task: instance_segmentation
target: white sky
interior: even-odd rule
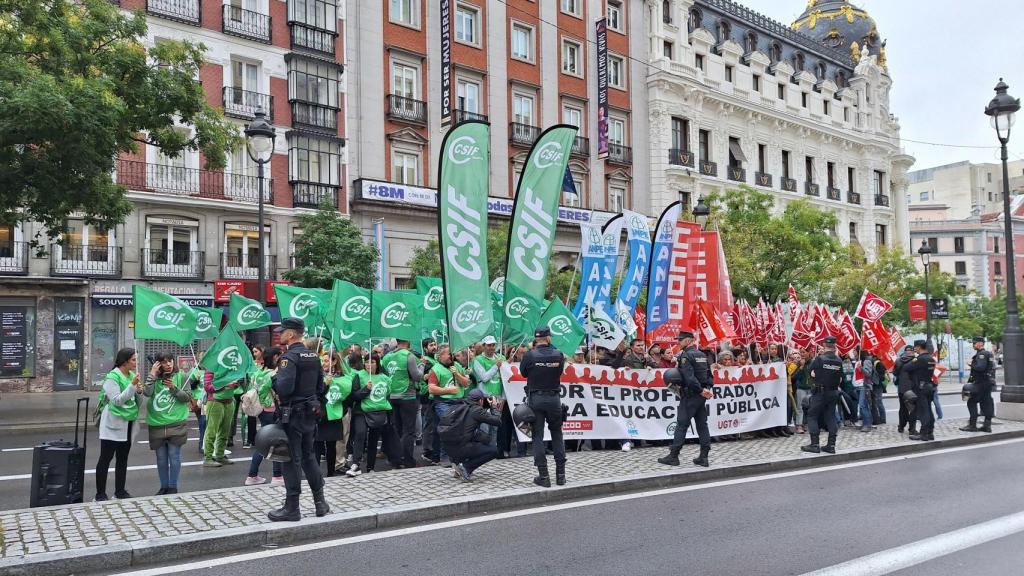
[[[854,0],[854,5],[864,9],[875,19],[881,37],[887,40],[886,54],[892,80],[891,111],[899,118],[904,148],[917,159],[911,170],[921,169],[966,160],[974,162],[998,162],[998,141],[982,110],[994,94],[993,88],[1001,76],[1010,85],[1009,93],[1018,98],[1024,97],[1024,0]],[[805,9],[805,0],[737,0],[742,4],[788,26]],[[1010,160],[1024,159],[1024,114],[1022,110],[1009,144]],[[910,140],[936,143],[990,147],[986,148],[958,148],[920,144]]]

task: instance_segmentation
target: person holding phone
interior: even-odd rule
[[[168,352],[161,352],[157,354],[145,381],[143,395],[148,398],[146,418],[150,449],[156,452],[157,468],[160,481],[160,488],[156,495],[173,494],[178,493],[178,482],[181,464],[181,448],[187,442],[189,407],[192,396],[185,373],[177,369],[174,355]]]

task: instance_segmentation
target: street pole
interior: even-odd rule
[[[1015,252],[1012,217],[1010,205],[1010,190],[1009,186],[1007,140],[1000,138],[1003,182],[1004,242],[1005,246],[1007,282],[1006,319],[1003,338],[1004,356],[1003,370],[1004,374],[1004,384],[1000,398],[1001,402],[1024,402],[1024,386],[1021,382],[1021,369],[1023,368],[1021,354],[1024,349],[1024,334],[1022,334],[1018,309],[1015,270]]]
[[[266,276],[266,267],[264,217],[264,162],[258,162],[258,278],[258,298],[261,305],[265,305],[266,297],[266,288],[265,284]],[[259,328],[257,341],[263,344],[267,344],[270,340],[266,337],[266,328]]]
[[[930,262],[925,264],[924,274],[925,286],[924,286],[926,306],[926,341],[929,347],[932,347],[931,336],[931,316],[930,305],[929,282],[929,272]]]

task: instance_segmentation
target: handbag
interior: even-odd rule
[[[368,429],[380,429],[387,425],[387,411],[380,410],[382,411],[365,412],[364,415]]]
[[[264,407],[260,400],[256,389],[252,388],[243,394],[241,398],[241,410],[248,416],[253,417],[257,417],[264,411]]]

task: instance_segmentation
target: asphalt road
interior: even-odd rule
[[[833,576],[894,573],[902,575],[1019,574],[1024,530],[1023,442],[1013,442],[943,450],[909,458],[900,457],[686,487],[651,493],[625,494],[593,501],[466,519],[291,548],[253,551],[249,554],[139,571],[139,575],[187,573],[191,576],[247,576],[253,574],[442,574],[446,575],[555,574],[562,576],[606,574],[686,574],[801,575],[839,565]],[[898,570],[870,568],[866,561],[880,555],[893,561],[918,562]],[[979,526],[995,526],[979,544],[940,557],[981,532]],[[1013,515],[1017,532],[1005,535],[1004,518]]]
[[[25,508],[29,506],[29,496],[32,460],[32,447],[44,441],[63,439],[71,440],[74,433],[66,432],[50,433],[43,431],[0,434],[0,510]],[[252,451],[241,447],[241,436],[236,434],[236,443],[229,458],[237,461],[235,465],[218,468],[205,468],[201,467],[202,457],[198,448],[198,429],[194,428],[189,435],[189,440],[183,448],[183,463],[178,489],[183,492],[204,490],[243,485]],[[136,496],[153,495],[159,488],[154,453],[149,448],[144,428],[138,436],[129,456],[129,469],[127,479],[127,490]],[[95,464],[99,454],[99,442],[96,430],[92,429],[89,434],[86,461],[86,500],[91,500],[95,493],[94,474]],[[966,406],[960,398],[955,396],[943,396],[946,418],[961,418],[967,416]],[[888,420],[892,426],[898,421],[895,400],[886,400]],[[265,462],[260,469],[261,476],[269,479],[271,472],[270,464]],[[108,494],[113,495],[113,462],[108,477]],[[387,469],[386,460],[378,459],[378,468]]]

